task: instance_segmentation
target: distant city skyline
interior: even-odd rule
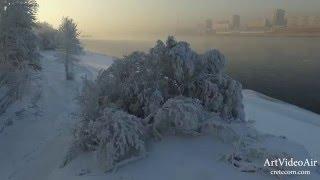
[[[57,27],[62,17],[67,16],[74,18],[79,25],[80,30],[83,35],[89,36],[98,39],[128,39],[147,35],[162,36],[167,34],[182,33],[187,33],[194,30],[200,24],[204,24],[207,19],[212,19],[213,21],[224,20],[231,20],[232,15],[240,15],[242,24],[252,20],[267,17],[271,20],[274,9],[278,8],[286,10],[287,14],[302,15],[319,15],[320,0],[307,0],[303,1],[299,0],[222,0],[164,0],[160,1],[150,0],[70,0],[38,0],[39,6],[39,12],[38,17],[40,21],[45,21]]]

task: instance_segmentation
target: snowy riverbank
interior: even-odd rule
[[[311,155],[312,157],[320,160],[320,144],[317,143],[320,136],[320,115],[314,113],[290,104],[268,97],[256,92],[249,90],[243,90],[244,98],[244,102],[247,119],[255,121],[254,126],[260,131],[264,133],[287,137],[287,138],[305,146],[305,147]]]
[[[69,146],[72,135],[72,130],[76,123],[73,115],[77,110],[78,106],[75,99],[79,93],[82,85],[82,77],[94,78],[97,74],[98,70],[109,66],[113,59],[107,56],[88,52],[79,57],[80,61],[75,68],[75,81],[65,81],[64,69],[62,62],[58,61],[55,52],[42,52],[43,57],[41,61],[43,69],[34,81],[35,90],[30,91],[28,98],[12,106],[3,117],[10,119],[9,125],[5,127],[0,135],[0,179],[27,180],[44,180],[48,179],[55,180],[85,179],[90,180],[111,179],[136,180],[165,179],[204,179],[271,179],[275,177],[244,173],[219,160],[223,154],[230,150],[231,146],[207,137],[185,139],[173,137],[154,144],[147,158],[124,167],[113,174],[104,174],[95,163],[94,154],[85,154],[79,157],[68,166],[63,169],[59,168]],[[281,136],[285,136],[290,140],[303,145],[313,158],[320,159],[320,146],[317,142],[320,135],[320,115],[315,114],[299,108],[267,97],[253,91],[243,90],[245,108],[247,119],[255,121],[254,125],[260,132]],[[315,173],[310,176],[293,177],[293,179],[314,179],[320,177]]]

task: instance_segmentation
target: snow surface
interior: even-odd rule
[[[112,57],[102,54],[95,53],[89,52],[84,52],[86,53],[78,57],[79,61],[80,60],[79,64],[87,69],[95,76],[97,76],[98,72],[103,69],[105,69],[110,66],[113,62]]]
[[[118,180],[199,180],[222,179],[244,179],[249,180],[260,179],[262,180],[271,178],[266,176],[265,177],[254,174],[250,174],[242,173],[228,164],[220,160],[221,156],[226,153],[227,149],[232,150],[231,146],[221,143],[217,143],[219,140],[206,137],[192,138],[186,138],[168,137],[160,142],[154,143],[147,158],[132,163],[121,168],[117,172],[105,174],[97,165],[97,161],[94,154],[87,154],[77,159],[69,166],[64,169],[58,170],[51,175],[50,180],[61,179],[75,180],[78,179],[103,180],[107,179]],[[87,171],[91,172],[87,175],[81,176],[81,172],[85,172]]]
[[[255,127],[261,132],[280,136],[284,136],[291,140],[296,142],[305,146],[305,147],[313,158],[320,160],[320,146],[319,142],[320,132],[320,115],[311,112],[300,108],[275,99],[271,98],[259,93],[249,90],[244,90],[244,102],[247,119],[255,121]]]
[[[169,137],[160,142],[153,143],[147,158],[122,167],[115,172],[106,174],[98,166],[94,153],[84,154],[75,159],[71,164],[64,168],[58,168],[61,164],[72,139],[72,130],[77,122],[73,115],[78,109],[76,98],[81,89],[82,77],[95,78],[99,69],[108,67],[114,61],[110,57],[98,54],[88,53],[79,57],[80,62],[75,68],[75,81],[65,81],[64,67],[55,52],[43,52],[42,64],[43,69],[35,83],[39,89],[30,91],[29,97],[38,97],[36,102],[31,98],[22,100],[11,107],[1,118],[11,118],[10,126],[6,126],[0,134],[0,180],[70,180],[74,179],[97,180],[103,179],[136,180],[169,180],[173,179],[182,180],[195,179],[199,180],[222,179],[276,179],[276,177],[264,176],[260,174],[243,173],[224,162],[219,160],[221,156],[232,150],[231,146],[208,137],[188,138]],[[318,139],[320,135],[320,116],[316,114],[262,95],[253,91],[245,90],[243,94],[247,119],[255,121],[255,125],[258,130],[265,133],[284,136],[305,146],[312,156],[318,158],[320,157],[320,146]],[[320,179],[316,173],[311,176],[294,177],[291,179]]]

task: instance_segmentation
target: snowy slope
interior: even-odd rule
[[[247,119],[255,121],[255,127],[261,132],[280,136],[284,136],[291,140],[303,145],[308,150],[312,157],[320,160],[320,146],[319,142],[320,132],[320,115],[311,112],[289,104],[280,101],[263,95],[250,90],[246,90],[243,92],[244,96],[245,112],[246,110]]]
[[[106,55],[96,53],[88,52],[84,52],[86,53],[78,57],[79,61],[80,60],[79,64],[80,66],[85,68],[90,71],[92,75],[96,76],[100,69],[105,69],[113,63],[113,58]]]
[[[217,179],[275,179],[271,177],[254,174],[242,173],[231,166],[219,160],[222,155],[230,151],[231,146],[208,137],[194,138],[181,138],[171,137],[157,143],[153,143],[147,158],[125,166],[114,173],[105,174],[97,165],[94,154],[84,154],[76,159],[65,168],[59,168],[69,146],[72,136],[72,129],[76,122],[73,113],[77,111],[78,106],[75,100],[81,88],[81,77],[94,78],[100,68],[108,67],[114,61],[110,57],[98,54],[88,53],[80,57],[80,62],[75,68],[76,80],[72,82],[65,81],[64,68],[63,63],[57,59],[56,52],[44,52],[42,60],[43,70],[36,81],[39,91],[34,90],[30,91],[30,97],[38,97],[35,107],[31,106],[34,102],[26,100],[13,106],[11,110],[1,118],[8,116],[13,119],[13,124],[5,128],[0,135],[0,180],[10,179],[15,180],[70,180],[74,179],[97,180],[108,179],[131,180],[164,180],[179,179],[183,180],[194,179],[200,180]],[[255,125],[260,131],[277,135],[283,135],[305,146],[314,157],[319,157],[320,151],[317,138],[320,134],[320,116],[291,105],[266,97],[252,91],[244,91],[245,108],[248,119],[255,121]],[[296,177],[292,179],[318,179],[318,175]],[[38,91],[41,95],[37,96]]]

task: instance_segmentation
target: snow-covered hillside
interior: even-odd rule
[[[276,177],[266,176],[258,174],[243,173],[221,160],[222,155],[232,150],[232,146],[208,137],[187,138],[169,137],[158,143],[153,143],[147,158],[125,166],[112,173],[105,174],[97,165],[95,156],[91,153],[81,155],[64,168],[59,168],[71,142],[72,130],[76,123],[73,115],[78,109],[76,98],[82,86],[82,77],[95,78],[99,69],[108,67],[112,62],[111,57],[92,53],[87,53],[80,57],[80,61],[75,70],[75,81],[65,81],[63,63],[58,60],[55,52],[44,52],[41,62],[43,69],[34,81],[34,89],[29,92],[29,98],[23,99],[21,103],[14,104],[1,118],[10,119],[0,134],[0,180],[8,180],[70,180],[74,179],[97,180],[104,179],[127,180],[171,180],[175,179],[180,180],[195,179],[199,180],[220,179],[275,179]],[[284,103],[246,89],[243,93],[247,119],[254,121],[255,128],[264,133],[285,136],[290,140],[303,145],[314,158],[320,158],[320,146],[317,142],[320,135],[320,116],[294,106]],[[309,176],[291,177],[291,179],[319,179],[320,175],[314,173]]]

